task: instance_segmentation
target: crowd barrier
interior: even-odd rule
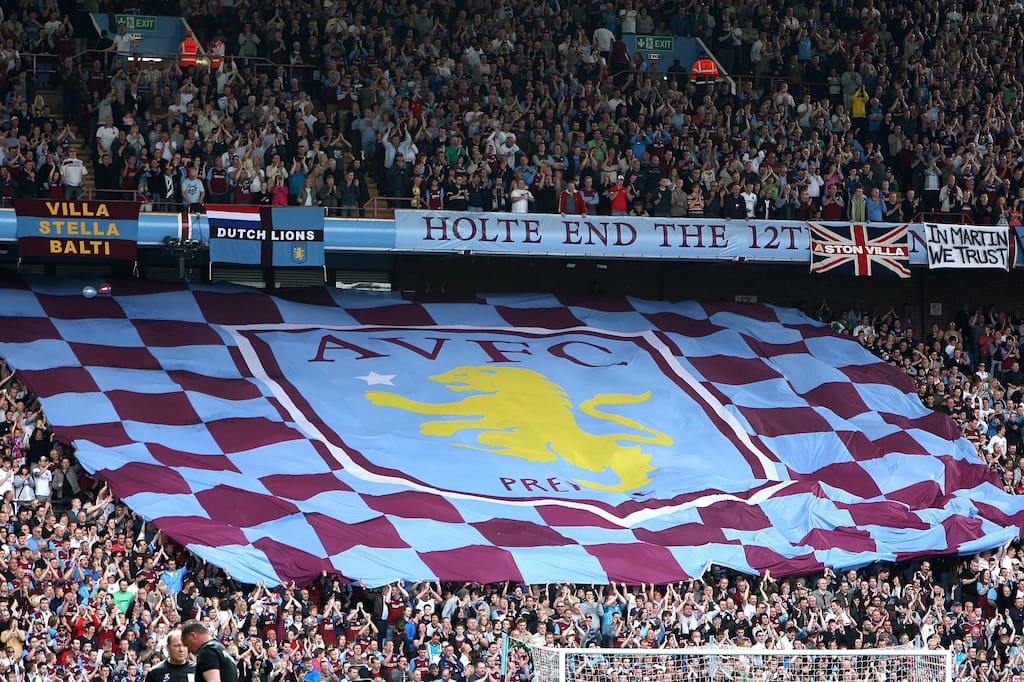
[[[704,219],[492,213],[408,210],[398,209],[390,219],[325,217],[325,247],[328,252],[388,252],[514,255],[609,258],[698,260],[775,263],[809,263],[811,250],[811,223],[805,221]],[[142,248],[165,245],[166,239],[208,241],[210,225],[204,213],[162,213],[146,204],[139,218],[139,244]],[[907,252],[909,265],[928,265],[929,222],[908,223]],[[17,241],[17,221],[13,210],[0,207],[0,243]],[[1013,230],[1004,228],[1008,237],[1008,260],[1011,265],[1024,267],[1024,260]],[[871,223],[872,228],[897,228],[897,223]],[[960,231],[966,234],[979,230],[974,226],[962,225]],[[824,225],[852,225],[848,223],[820,223]]]

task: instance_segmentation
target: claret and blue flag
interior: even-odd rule
[[[136,260],[137,254],[139,203],[126,201],[95,201],[91,200],[69,201],[18,198],[13,200],[17,224],[19,258],[60,258],[70,260],[101,258],[99,259]]]
[[[967,553],[998,546],[1017,536],[1024,519],[1024,499],[1007,495],[948,418],[923,408],[906,377],[865,350],[794,310],[764,306],[506,295],[447,301],[313,289],[268,294],[241,287],[168,285],[136,281],[115,283],[112,297],[83,298],[80,281],[21,280],[0,284],[0,306],[15,313],[3,327],[0,350],[40,399],[58,435],[76,444],[81,461],[134,509],[201,556],[247,582],[309,579],[325,570],[378,585],[399,579],[438,579],[661,583],[697,577],[712,563],[744,571],[791,575],[937,553]]]

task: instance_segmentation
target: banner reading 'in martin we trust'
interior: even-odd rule
[[[207,204],[207,213],[211,262],[248,264],[278,267],[321,267],[325,264],[324,253],[324,212],[322,208],[308,207],[277,207],[214,205]]]
[[[123,201],[70,201],[35,199],[14,199],[14,205],[17,221],[19,257],[77,257],[128,260],[137,260],[139,203]]]
[[[929,269],[949,268],[966,269],[998,268],[1008,270],[1012,261],[1009,228],[1000,226],[992,227],[924,223],[926,236]]]

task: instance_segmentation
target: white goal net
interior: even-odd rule
[[[539,647],[531,650],[536,682],[850,682],[952,682],[952,660],[950,652],[943,650],[891,649],[863,650],[802,650],[782,651],[745,648],[695,649],[566,649]]]

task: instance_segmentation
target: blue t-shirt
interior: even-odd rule
[[[183,566],[173,571],[165,570],[161,576],[161,581],[168,586],[168,594],[173,595],[181,591],[186,570]]]
[[[883,222],[884,218],[884,202],[880,199],[875,200],[870,197],[866,199],[866,214],[869,222]]]
[[[299,191],[303,188],[306,176],[304,172],[298,171],[289,175],[287,182],[289,194],[293,196],[298,194]]]

